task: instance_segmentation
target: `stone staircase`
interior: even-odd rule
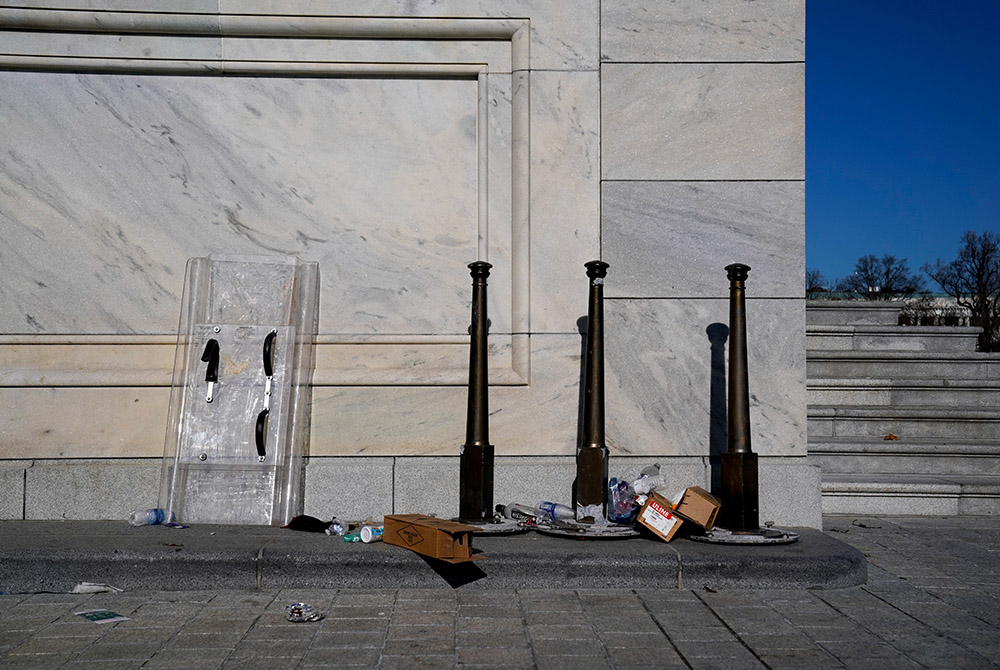
[[[808,438],[810,461],[822,469],[823,513],[947,515],[1000,514],[1000,355],[975,352],[978,327],[897,326],[901,304],[822,301],[807,301],[807,357]]]

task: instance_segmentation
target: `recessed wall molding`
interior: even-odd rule
[[[458,151],[471,151],[476,173],[473,189],[475,224],[466,230],[447,233],[476,255],[465,260],[491,261],[491,383],[526,385],[530,367],[527,335],[530,331],[529,112],[529,20],[517,18],[372,17],[247,14],[165,10],[137,11],[0,7],[0,73],[37,72],[72,75],[136,77],[179,76],[205,78],[254,77],[284,79],[317,78],[332,80],[370,79],[383,80],[382,95],[391,97],[392,81],[472,81],[476,95],[461,113],[475,120],[475,143]],[[158,386],[168,382],[173,340],[124,332],[117,335],[65,335],[12,335],[14,340],[0,341],[0,358],[9,361],[0,375],[1,386]],[[355,332],[340,332],[333,320],[323,321],[323,315],[338,311],[339,305],[324,310],[322,304],[315,384],[320,385],[456,385],[467,383],[467,338],[458,337],[452,306],[446,326],[442,316],[424,338],[403,332],[358,341]],[[463,264],[449,265],[449,293],[467,301],[471,284]],[[126,108],[132,86],[121,85],[119,94]],[[178,267],[171,272],[177,285],[166,290],[179,292]]]

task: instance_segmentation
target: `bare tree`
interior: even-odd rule
[[[873,255],[864,255],[856,262],[854,274],[838,280],[836,290],[856,295],[867,300],[898,300],[907,298],[925,289],[921,276],[911,273],[906,259],[899,259],[891,255],[884,255],[880,258]]]
[[[946,294],[955,298],[957,303],[970,311],[970,324],[984,328],[979,337],[978,347],[980,351],[1000,351],[1000,235],[988,231],[978,235],[973,231],[966,231],[962,237],[962,245],[956,258],[945,264],[939,258],[934,265],[926,264],[921,269],[938,284]]]
[[[829,290],[826,287],[826,279],[820,270],[816,269],[807,269],[805,277],[805,290],[807,299],[815,299],[820,297]]]

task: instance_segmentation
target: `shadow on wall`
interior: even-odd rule
[[[721,323],[712,323],[705,329],[711,348],[709,451],[709,459],[711,470],[711,492],[718,497],[721,493],[721,455],[727,450],[727,399],[728,395],[725,347],[729,333],[729,327]]]

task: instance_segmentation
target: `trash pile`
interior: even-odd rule
[[[593,524],[580,522],[573,509],[567,505],[544,501],[533,507],[518,503],[497,506],[497,517],[517,521],[524,529],[533,529],[547,534],[583,537],[629,537],[639,535],[637,527],[644,527],[665,541],[670,541],[679,531],[684,520],[706,529],[712,528],[721,505],[720,501],[701,487],[689,487],[671,492],[657,464],[641,469],[636,477],[609,478],[606,517],[598,517]]]

